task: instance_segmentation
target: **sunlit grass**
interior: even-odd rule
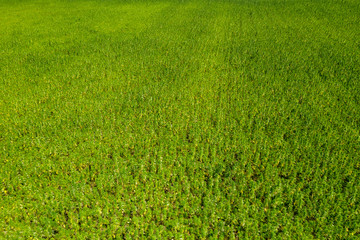
[[[112,238],[197,239],[320,239],[324,238],[357,239],[360,233],[359,208],[360,90],[360,5],[355,1],[246,0],[222,1],[14,1],[0,0],[0,237],[7,239],[53,238],[106,239]]]

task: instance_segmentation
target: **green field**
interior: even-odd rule
[[[71,0],[0,0],[0,239],[301,239],[360,239],[360,2],[356,0],[188,0],[181,1]]]

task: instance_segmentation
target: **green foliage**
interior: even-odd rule
[[[325,0],[313,1],[290,0],[168,1],[16,1],[0,0],[0,239],[38,239],[42,238],[69,239],[354,239],[360,238],[360,161],[360,4],[356,1]]]

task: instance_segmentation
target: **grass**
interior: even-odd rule
[[[43,238],[66,239],[142,239],[356,239],[360,237],[360,74],[360,4],[354,0],[257,0],[119,1],[111,0],[95,1],[0,0],[0,239],[39,239]]]

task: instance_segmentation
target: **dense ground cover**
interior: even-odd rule
[[[0,0],[0,238],[13,239],[67,238],[92,239],[122,238],[229,239],[355,239],[360,237],[360,173],[360,3],[356,0],[311,0],[157,1],[20,1]]]

